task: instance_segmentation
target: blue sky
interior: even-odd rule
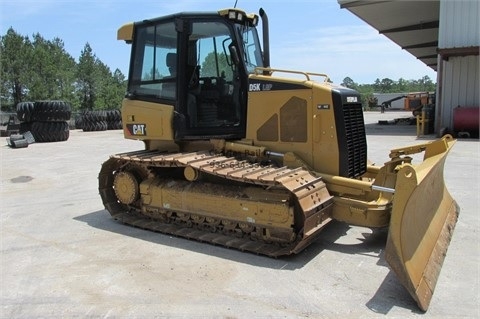
[[[377,78],[404,79],[418,79],[426,75],[436,82],[436,73],[371,27],[345,9],[341,9],[336,0],[260,0],[254,1],[238,0],[237,7],[249,12],[257,12],[261,6],[268,14],[270,27],[271,66],[275,68],[305,71],[328,74],[334,82],[339,83],[347,76],[361,84],[372,84]],[[110,67],[112,71],[118,68],[127,76],[130,50],[130,46],[121,41],[116,40],[117,29],[126,22],[138,21],[183,11],[213,11],[233,6],[236,0],[96,0],[0,0],[0,31],[3,36],[11,26],[19,34],[30,37],[37,32],[49,40],[58,37],[63,40],[67,51],[77,60],[87,41],[99,59]]]

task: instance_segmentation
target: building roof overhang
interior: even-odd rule
[[[437,71],[438,43],[439,17],[439,11],[440,5],[439,0],[418,1],[394,0],[337,0],[341,8],[345,8],[374,28],[395,43],[434,70]]]

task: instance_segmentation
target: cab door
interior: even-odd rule
[[[238,67],[232,59],[230,51],[235,44],[235,30],[231,23],[221,18],[212,18],[210,19],[194,19],[188,20],[186,30],[182,37],[183,41],[180,47],[179,64],[181,75],[179,74],[179,86],[177,91],[179,95],[179,114],[176,127],[178,128],[177,136],[183,139],[202,139],[210,137],[218,137],[228,139],[245,137],[245,114],[246,102],[240,96],[242,90],[246,93],[246,84],[242,82]]]

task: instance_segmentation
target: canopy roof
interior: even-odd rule
[[[367,23],[408,52],[436,71],[437,67],[439,16],[439,11],[440,5],[439,0],[418,1],[404,0],[337,0],[341,8],[345,8]]]

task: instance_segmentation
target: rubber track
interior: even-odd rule
[[[312,231],[297,240],[287,247],[260,241],[253,241],[249,238],[238,237],[196,228],[174,223],[163,223],[141,214],[139,210],[118,203],[113,188],[113,172],[121,166],[128,163],[135,163],[146,168],[159,167],[183,167],[190,166],[201,172],[218,176],[227,179],[255,185],[283,187],[292,192],[297,199],[306,217],[315,212],[331,205],[333,198],[329,194],[323,181],[306,170],[301,168],[292,169],[285,167],[280,168],[250,163],[210,152],[176,153],[164,153],[156,151],[148,151],[144,150],[114,155],[103,164],[99,176],[99,191],[105,207],[115,219],[127,224],[144,229],[237,249],[243,251],[275,257],[300,252],[315,239],[320,231],[331,219],[327,218]]]

